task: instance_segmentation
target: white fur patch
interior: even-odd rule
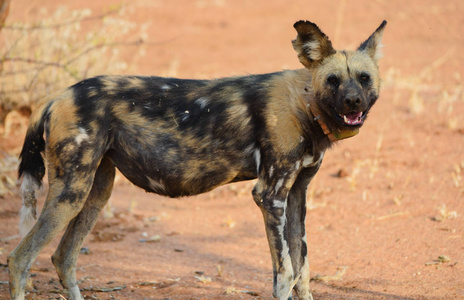
[[[321,46],[319,42],[317,41],[311,41],[306,43],[305,43],[303,47],[306,49],[306,52],[311,60],[317,61],[322,59]]]
[[[307,167],[314,163],[314,156],[306,155],[303,158],[303,167]]]
[[[278,192],[282,186],[284,181],[284,179],[282,178],[278,180],[275,186],[275,193],[279,193]]]
[[[303,167],[310,167],[314,166],[322,161],[322,160],[324,156],[324,152],[323,151],[320,155],[319,159],[316,161],[314,160],[314,156],[306,155],[303,158]]]
[[[19,228],[21,239],[25,237],[35,224],[36,218],[36,192],[39,188],[39,185],[35,179],[29,174],[25,174],[21,185],[22,203],[22,207],[19,213],[20,220],[19,224]]]
[[[284,201],[274,200],[273,203],[273,207],[276,208],[285,208],[286,206],[286,202]]]
[[[171,86],[170,86],[166,84],[164,85],[162,85],[161,88],[163,91],[167,91],[171,89]]]
[[[317,162],[317,163],[321,163],[324,157],[324,153],[325,154],[323,151],[321,154],[320,152],[320,157]]]
[[[187,109],[186,112],[185,110],[183,114],[182,112],[182,120],[180,121],[184,122],[188,120],[190,116],[190,113]]]
[[[383,53],[382,49],[384,46],[381,41],[381,37],[379,38],[378,36],[375,41],[375,46],[372,46],[365,49],[361,52],[369,55],[376,61],[383,57]],[[374,51],[374,53],[371,52]]]
[[[374,60],[378,60],[383,57],[383,53],[382,48],[385,46],[380,42],[378,43],[376,47],[374,56]]]
[[[255,163],[256,161],[257,174],[259,177],[259,172],[261,161],[261,156],[259,148],[258,148],[256,149],[255,149],[254,153]]]
[[[274,171],[274,166],[271,166],[269,169],[269,178],[272,178]]]
[[[79,133],[75,138],[75,142],[77,143],[78,147],[83,141],[88,140],[89,137],[85,129],[81,127],[79,129]]]
[[[204,109],[209,102],[209,99],[205,97],[201,97],[196,100],[195,99],[195,103],[199,105],[201,109]]]
[[[284,230],[286,222],[286,216],[284,211],[284,213],[280,220],[280,224],[281,225],[277,226],[279,237],[282,243],[282,273],[278,273],[277,278],[277,297],[280,299],[288,299],[291,292],[292,287],[291,286],[291,282],[293,278],[293,270],[289,251],[289,247],[287,242],[284,237]]]

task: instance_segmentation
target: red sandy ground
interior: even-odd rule
[[[148,47],[146,56],[132,57],[133,73],[205,78],[267,72],[301,67],[289,41],[295,36],[293,21],[308,19],[318,24],[338,48],[356,48],[385,18],[389,22],[384,35],[385,55],[380,65],[384,82],[381,97],[359,135],[336,145],[326,156],[322,168],[309,188],[307,225],[312,276],[325,276],[326,281],[313,281],[312,286],[315,299],[464,299],[464,100],[463,96],[464,54],[464,1],[408,1],[285,1],[208,0],[184,1],[135,0],[128,4],[129,17],[141,23],[149,22],[149,42],[169,41],[157,46]],[[272,289],[270,257],[260,212],[251,199],[252,182],[230,185],[201,196],[179,199],[170,199],[148,194],[123,181],[118,181],[110,201],[115,217],[102,218],[84,244],[91,254],[80,256],[77,275],[83,289],[125,287],[120,290],[103,292],[83,291],[88,299],[270,299]],[[49,259],[58,243],[58,238],[41,253],[33,267],[33,281],[39,292],[29,293],[29,299],[62,299],[59,282]],[[0,200],[0,239],[16,235],[20,197],[12,196]],[[14,0],[11,5],[9,21],[33,19],[44,5],[51,13],[59,5],[54,0]],[[70,0],[65,3],[71,8],[92,8],[95,14],[109,7],[108,0]],[[0,265],[0,299],[8,299],[7,267]],[[0,241],[0,263],[5,264],[7,255],[20,240]],[[4,138],[2,143],[8,151],[16,151],[24,132]],[[145,243],[138,241],[159,234],[159,242]],[[450,258],[438,263],[438,257],[444,255]]]

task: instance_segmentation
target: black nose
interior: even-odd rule
[[[347,107],[354,108],[358,107],[361,103],[361,101],[360,97],[356,96],[347,96],[345,99],[345,104]]]

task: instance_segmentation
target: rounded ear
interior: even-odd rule
[[[384,30],[387,23],[385,19],[381,24],[369,38],[359,46],[358,51],[365,52],[375,60],[377,61],[378,60],[382,57],[382,53],[381,49],[383,46],[381,41]]]
[[[319,29],[317,25],[311,22],[307,21],[299,21],[294,24],[294,28],[295,28],[298,34],[296,39],[292,41],[293,46],[297,53],[300,61],[305,67],[310,68],[314,62],[322,61],[326,57],[330,55],[337,53],[332,46],[331,42],[325,34]]]

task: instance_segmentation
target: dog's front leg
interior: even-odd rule
[[[264,176],[259,178],[257,183],[253,190],[253,198],[261,210],[264,218],[266,232],[271,254],[274,274],[274,297],[283,300],[292,299],[292,290],[296,282],[294,275],[286,231],[287,220],[286,211],[288,194],[291,187],[297,174],[289,175],[284,177],[276,178],[271,178]],[[286,172],[283,174],[290,174]]]
[[[287,219],[286,234],[288,238],[290,254],[294,273],[298,281],[295,288],[299,299],[303,299],[308,300],[313,299],[310,290],[310,278],[308,254],[308,249],[306,237],[305,218],[306,220],[306,195],[307,187],[309,183],[319,169],[320,164],[303,169],[300,173],[291,189],[288,197],[286,213]]]

